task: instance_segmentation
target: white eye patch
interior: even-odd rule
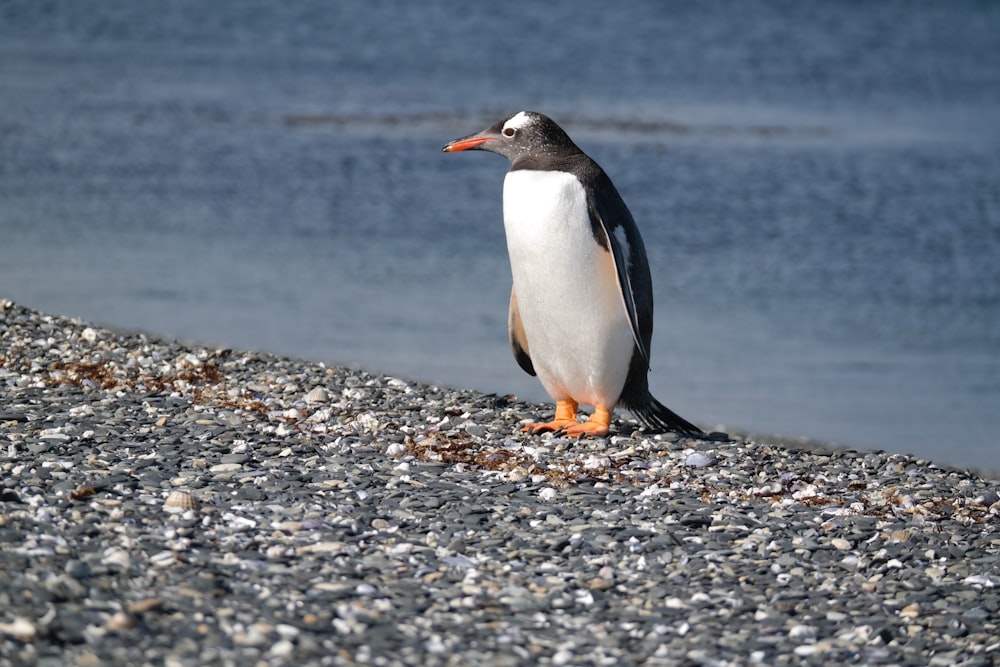
[[[503,126],[503,131],[509,130],[516,130],[526,126],[531,122],[532,118],[527,112],[521,111],[510,118]]]

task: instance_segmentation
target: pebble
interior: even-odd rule
[[[685,465],[697,468],[699,468],[711,465],[715,461],[711,457],[701,452],[693,452],[686,457],[685,461]]]
[[[700,440],[645,434],[634,421],[619,415],[611,438],[574,440],[522,434],[519,425],[552,411],[549,406],[253,352],[194,346],[40,313],[3,301],[0,312],[0,667],[16,664],[460,665],[916,664],[991,664],[1000,661],[1000,505],[994,480],[897,454],[797,447],[717,435]]]
[[[35,625],[26,619],[19,617],[15,617],[10,623],[0,623],[0,635],[4,635],[23,643],[29,643],[34,641],[37,632]]]

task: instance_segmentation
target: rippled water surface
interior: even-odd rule
[[[507,266],[499,209],[505,160],[489,154],[443,155],[440,146],[521,107],[541,110],[556,118],[613,177],[644,233],[658,295],[651,384],[662,401],[700,423],[919,454],[943,462],[994,468],[1000,425],[1000,88],[1000,6],[995,3],[696,3],[509,2],[486,9],[459,3],[122,2],[7,2],[0,5],[0,293],[26,305],[121,327],[355,365],[407,377],[544,400],[542,389],[513,363],[506,344]]]

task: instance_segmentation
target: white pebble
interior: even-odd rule
[[[586,470],[603,470],[609,468],[611,464],[611,460],[610,457],[602,455],[591,455],[584,460],[583,467]]]
[[[996,586],[997,582],[989,576],[983,575],[971,575],[962,580],[965,585],[980,586],[990,588]]]
[[[543,487],[538,493],[540,498],[545,501],[550,501],[556,498],[558,494],[555,488],[549,487]]]
[[[552,656],[551,660],[553,665],[567,665],[572,663],[574,659],[574,653],[564,648],[559,650]]]
[[[11,636],[23,642],[33,642],[36,635],[36,628],[32,623],[25,619],[17,616],[11,623],[0,623],[0,635]]]
[[[845,569],[850,570],[854,570],[858,569],[861,565],[861,560],[858,556],[854,555],[847,555],[841,560],[840,565]]]
[[[442,654],[447,651],[447,647],[438,635],[434,635],[425,642],[425,649],[432,654]]]
[[[103,557],[102,561],[105,565],[118,567],[124,570],[129,568],[131,562],[129,553],[124,549],[117,547],[108,547],[103,553]]]
[[[282,658],[290,656],[294,650],[294,644],[290,641],[286,639],[282,639],[272,645],[268,652],[270,656]]]
[[[151,565],[159,567],[169,567],[177,562],[173,551],[166,550],[157,553],[150,557],[149,561]]]
[[[812,626],[801,624],[792,626],[789,630],[788,635],[790,639],[807,640],[814,640],[817,634],[817,629]]]
[[[394,458],[400,458],[408,453],[408,447],[402,443],[390,443],[386,450],[386,454]]]
[[[698,468],[707,466],[713,463],[713,459],[709,456],[700,452],[695,452],[688,455],[685,460],[685,465]]]
[[[257,523],[255,520],[237,515],[230,512],[225,512],[222,516],[228,528],[238,531],[245,531],[256,527]]]
[[[793,492],[792,497],[797,500],[808,499],[819,497],[820,493],[817,487],[812,484],[806,484],[800,489]]]

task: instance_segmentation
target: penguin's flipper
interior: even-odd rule
[[[521,368],[530,375],[535,376],[536,372],[528,352],[528,345],[523,324],[520,315],[515,292],[512,287],[511,292],[508,323],[509,327],[509,339],[514,357]]]
[[[595,228],[603,231],[603,239],[613,258],[624,307],[626,311],[636,347],[639,351],[648,369],[650,357],[648,347],[648,341],[651,334],[651,326],[640,327],[640,306],[637,302],[637,289],[642,286],[633,284],[633,274],[638,266],[645,262],[645,252],[630,212],[619,196],[611,205],[616,210],[602,210],[610,205],[606,202],[591,201],[588,208]],[[651,312],[647,317],[651,320]]]

